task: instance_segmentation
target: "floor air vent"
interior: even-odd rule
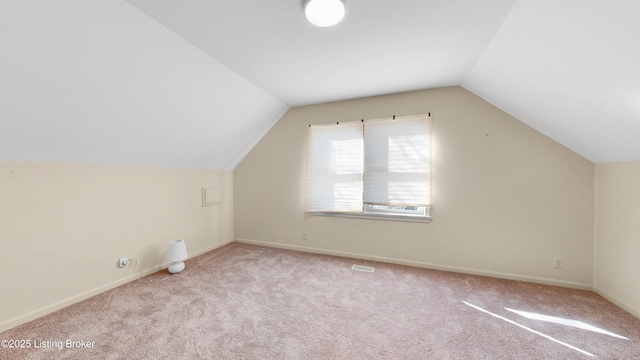
[[[352,268],[354,270],[362,271],[367,272],[374,272],[374,267],[365,266],[359,265],[353,265]]]

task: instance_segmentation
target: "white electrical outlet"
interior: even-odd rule
[[[121,257],[118,262],[118,266],[121,268],[128,266],[129,262],[129,259],[125,257]]]
[[[555,257],[553,259],[553,267],[557,269],[562,269],[563,267],[563,258]]]
[[[302,240],[307,240],[307,235],[308,234],[304,233],[302,235]]]

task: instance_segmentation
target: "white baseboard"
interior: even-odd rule
[[[168,262],[151,268],[136,274],[131,275],[88,291],[68,298],[55,303],[11,319],[1,324],[0,325],[0,332],[2,332],[51,313],[91,297],[99,294],[158,271],[169,266]],[[216,244],[209,248],[203,249],[194,253],[190,254],[189,258],[191,258],[216,249],[234,241],[232,239]]]
[[[355,253],[293,245],[244,239],[235,238],[236,242],[262,246],[329,255],[382,262],[423,268],[490,277],[497,278],[535,283],[593,291],[593,286],[590,284],[561,280],[498,272],[468,268],[458,267],[393,258],[377,256]]]
[[[637,309],[635,309],[611,295],[601,290],[596,287],[594,287],[593,291],[597,293],[599,295],[603,297],[617,306],[623,309],[631,314],[636,317],[640,319],[640,311]]]
[[[482,270],[411,261],[399,259],[317,248],[243,239],[236,239],[222,242],[210,247],[191,254],[190,258],[206,253],[235,241],[241,243],[321,254],[376,261],[446,271],[499,278],[573,288],[593,291],[640,319],[640,311],[629,306],[615,297],[590,285],[567,281],[535,277]],[[148,275],[167,267],[168,263],[153,267],[137,274],[131,275],[113,282],[94,289],[68,298],[58,302],[19,316],[0,324],[0,332],[5,331],[91,297],[137,279]]]

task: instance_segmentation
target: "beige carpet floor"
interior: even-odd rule
[[[190,260],[183,273],[167,277],[166,270],[141,279],[154,285],[140,285],[135,281],[0,334],[0,339],[31,340],[29,349],[0,349],[1,359],[590,359],[640,359],[640,320],[592,292],[350,259],[233,243]],[[376,267],[374,272],[351,270],[353,264]],[[68,348],[67,339],[75,346],[91,343],[93,348]]]

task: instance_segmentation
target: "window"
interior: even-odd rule
[[[430,117],[426,115],[419,115],[391,119],[373,120],[325,125],[310,125],[308,130],[307,151],[305,209],[307,213],[318,215],[355,216],[359,217],[424,221],[430,219],[430,164],[431,152],[430,129]]]

